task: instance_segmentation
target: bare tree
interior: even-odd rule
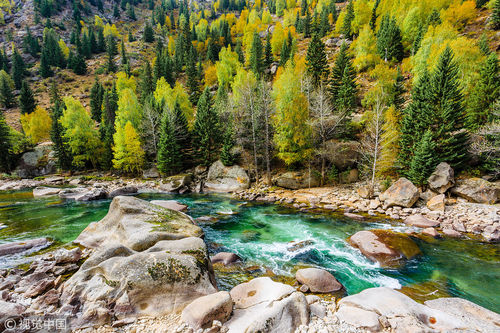
[[[383,90],[380,90],[377,94],[372,110],[371,118],[369,122],[363,137],[360,143],[360,151],[362,162],[362,171],[367,178],[370,179],[369,190],[370,197],[373,196],[378,165],[382,148],[381,136],[383,131],[382,128],[384,117],[384,112],[386,108],[385,103],[385,94]]]
[[[345,108],[337,112],[334,112],[335,110],[331,104],[329,95],[326,87],[322,84],[311,94],[310,105],[311,125],[313,129],[315,138],[316,153],[320,156],[321,162],[321,179],[323,184],[325,178],[327,154],[327,142],[337,135],[342,129],[350,113],[350,110]]]
[[[162,116],[163,104],[165,103],[156,103],[154,98],[150,97],[146,102],[143,109],[142,130],[142,136],[144,144],[144,149],[149,156],[156,156],[157,154],[159,138],[160,138],[160,128]]]
[[[272,150],[271,141],[272,129],[271,122],[271,118],[273,109],[271,93],[271,90],[268,84],[263,80],[261,80],[258,87],[259,106],[264,123],[264,153],[266,172],[265,182],[269,185],[271,184],[271,148]]]

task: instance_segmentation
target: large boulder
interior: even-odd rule
[[[393,184],[384,192],[379,196],[380,200],[384,202],[385,207],[400,206],[409,208],[413,206],[419,197],[419,191],[417,187],[410,181],[406,178],[402,177]]]
[[[339,170],[343,170],[355,167],[359,158],[359,148],[360,144],[356,141],[345,141],[331,140],[326,142],[325,152],[326,159],[331,163]]]
[[[52,149],[52,143],[47,142],[37,145],[32,151],[24,153],[21,158],[15,172],[19,177],[24,178],[32,178],[42,176],[53,173],[57,171],[57,165],[53,150]]]
[[[80,201],[91,201],[105,199],[108,195],[106,191],[102,188],[94,188],[76,187],[78,188],[64,189],[59,192],[59,197],[63,199],[69,200]]]
[[[244,169],[237,165],[229,167],[224,166],[222,162],[218,160],[209,167],[207,178],[203,190],[207,192],[235,192],[248,189],[250,185],[250,178]]]
[[[427,201],[426,206],[432,211],[439,211],[444,212],[445,210],[445,194],[440,194],[431,198]]]
[[[233,302],[228,291],[220,291],[220,292],[201,297],[195,300],[184,309],[181,316],[182,320],[194,329],[207,328],[211,326],[213,321],[217,320],[223,323],[228,320],[231,315],[233,307]]]
[[[457,181],[456,185],[451,189],[451,192],[456,195],[466,199],[472,202],[488,204],[495,204],[499,200],[500,196],[500,188],[495,184],[489,182],[483,179],[477,178],[470,178]]]
[[[293,332],[301,325],[307,325],[309,321],[309,306],[304,294],[295,291],[294,287],[280,283],[275,282],[267,277],[261,277],[239,285],[233,288],[230,293],[235,305],[232,318],[226,324],[230,332]]]
[[[361,329],[367,329],[371,331],[387,331],[399,333],[408,332],[494,332],[498,331],[499,315],[465,300],[454,298],[446,298],[426,301],[424,305],[416,302],[402,293],[385,287],[367,289],[357,294],[341,299],[338,304],[338,310],[335,314],[339,320]]]
[[[406,259],[410,259],[421,253],[418,246],[408,235],[387,230],[381,230],[360,231],[356,233],[348,239],[349,243],[360,250],[362,254],[371,260],[380,263],[381,266],[388,267],[395,267],[401,265]]]
[[[33,195],[36,199],[37,197],[50,196],[57,195],[61,190],[61,188],[40,187],[39,187],[37,187],[33,189]]]
[[[100,326],[110,322],[112,313],[118,319],[143,316],[160,316],[180,311],[195,299],[216,292],[214,275],[205,243],[201,238],[202,232],[187,215],[155,205],[143,200],[132,197],[118,196],[112,201],[108,214],[99,222],[91,223],[78,237],[75,242],[93,251],[75,274],[62,285],[60,302],[62,306],[59,311],[60,315],[72,314],[71,324],[72,328]]]
[[[428,179],[428,184],[431,189],[439,193],[444,193],[455,184],[454,175],[454,171],[450,165],[446,162],[442,162],[438,164],[435,170]]]
[[[295,171],[297,172],[287,172],[280,175],[275,178],[274,182],[277,186],[293,190],[312,187],[318,187],[320,184],[320,179],[314,173],[310,173],[307,171],[301,172]]]
[[[160,184],[160,190],[167,192],[178,192],[184,189],[188,189],[186,188],[191,184],[192,180],[192,175],[190,174],[180,174],[163,179]]]
[[[127,195],[131,195],[137,193],[138,191],[137,187],[128,185],[130,186],[125,186],[117,188],[111,191],[108,195],[109,198],[113,198],[119,196]]]
[[[338,291],[343,288],[342,284],[330,273],[324,269],[312,268],[307,268],[303,269],[299,269],[296,273],[296,278],[298,282],[304,285],[307,285],[310,291],[314,293],[328,293]]]

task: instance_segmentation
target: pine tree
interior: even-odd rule
[[[429,73],[426,70],[419,78],[413,88],[411,95],[411,103],[404,109],[401,124],[401,131],[399,143],[400,150],[398,157],[398,162],[402,175],[407,175],[414,152],[414,148],[421,140],[422,136],[431,124],[432,111],[430,103],[429,89],[430,81]]]
[[[192,104],[197,104],[200,94],[200,81],[198,72],[196,67],[195,58],[193,52],[192,55],[189,59],[188,64],[186,69],[187,81],[187,85],[189,92],[189,98]]]
[[[422,186],[426,184],[428,178],[434,170],[435,166],[439,163],[436,159],[435,152],[435,145],[433,141],[433,136],[430,130],[427,130],[418,143],[415,148],[415,153],[412,159],[410,164],[410,168],[408,172],[408,176],[411,181],[418,186]]]
[[[498,30],[500,29],[500,0],[494,0],[493,8],[492,11],[491,18],[490,18],[493,29]]]
[[[146,60],[143,65],[143,66],[140,77],[140,98],[143,103],[149,95],[152,94],[155,88],[155,83],[153,80],[153,76],[151,67],[150,62]]]
[[[336,109],[340,111],[352,111],[355,106],[355,97],[357,93],[356,78],[356,74],[352,64],[352,60],[348,53],[348,47],[346,43],[343,43],[338,54],[333,67],[330,79],[330,86],[329,88],[331,100]]]
[[[404,82],[404,78],[402,74],[401,70],[398,66],[398,70],[396,78],[392,88],[389,104],[395,105],[394,106],[397,111],[401,110],[402,106],[404,102],[403,95],[405,93]]]
[[[11,140],[10,129],[5,120],[4,116],[2,112],[0,112],[0,170],[4,172],[10,171],[12,160],[11,156],[12,154],[12,144]]]
[[[375,32],[376,26],[376,21],[378,17],[377,15],[377,11],[380,0],[376,0],[372,9],[372,12],[369,24],[372,31]]]
[[[155,38],[154,37],[154,32],[152,27],[149,22],[146,22],[144,29],[143,36],[143,41],[147,43],[150,43],[154,42]]]
[[[116,66],[114,62],[114,57],[116,53],[116,45],[113,37],[111,36],[112,35],[108,36],[106,45],[107,49],[107,61],[106,68],[108,73],[111,72],[115,72],[116,70]]]
[[[307,10],[308,10],[308,5],[307,0],[301,0],[301,8],[300,15],[303,16],[305,15]]]
[[[440,162],[445,161],[455,168],[461,169],[467,157],[467,142],[469,137],[464,128],[465,111],[464,108],[464,98],[460,86],[458,66],[454,60],[454,56],[451,49],[447,47],[440,56],[438,63],[434,71],[430,86],[431,94],[430,104],[433,109],[433,140],[436,145],[436,154]]]
[[[281,66],[285,66],[290,57],[291,50],[289,49],[289,45],[287,41],[285,40],[284,39],[282,46],[280,54],[280,64]]]
[[[84,56],[78,52],[77,53],[72,55],[71,60],[70,66],[74,73],[78,75],[85,75],[87,72],[87,67]]]
[[[63,114],[63,103],[59,95],[56,84],[53,81],[51,88],[51,101],[52,105],[51,110],[52,126],[50,136],[51,134],[51,140],[54,145],[54,150],[58,163],[58,167],[62,170],[71,170],[72,160],[70,149],[64,136],[64,129],[62,125],[59,121]]]
[[[116,19],[120,18],[120,12],[118,4],[115,4],[113,10],[113,17],[118,18]]]
[[[123,67],[125,67],[129,64],[126,50],[123,38],[121,42],[121,48],[120,46],[121,52],[121,63]]]
[[[268,33],[266,37],[266,42],[264,54],[264,64],[265,68],[270,68],[270,67],[274,61],[272,51],[272,46],[270,40],[270,33]]]
[[[306,57],[307,65],[307,69],[312,78],[314,87],[318,87],[322,82],[328,75],[328,66],[326,53],[324,44],[316,33],[309,44]]]
[[[14,49],[12,64],[12,78],[14,82],[15,86],[16,89],[20,89],[22,84],[23,78],[24,78],[26,69],[25,68],[25,64],[22,57],[19,53],[17,49]]]
[[[45,78],[49,77],[53,75],[53,72],[51,68],[49,59],[47,58],[49,57],[47,53],[42,51],[41,55],[40,66],[40,70],[39,72],[42,77]]]
[[[134,21],[136,20],[136,16],[134,7],[129,1],[126,5],[126,9],[127,17],[132,20]]]
[[[404,49],[402,43],[401,31],[397,25],[395,18],[390,19],[387,15],[383,17],[380,28],[377,34],[377,49],[380,56],[387,61],[395,59],[397,62],[402,61],[404,54]]]
[[[211,96],[208,88],[206,87],[199,100],[195,120],[193,127],[193,146],[196,150],[197,155],[203,165],[209,166],[212,163],[220,144],[219,121],[218,116],[212,106]]]
[[[96,76],[94,83],[90,91],[90,100],[91,118],[97,122],[100,122],[102,117],[101,113],[104,95],[104,89],[100,82],[99,81],[98,77]]]
[[[13,92],[14,85],[12,80],[9,75],[2,70],[1,72],[0,70],[0,105],[7,109],[13,107],[15,104],[15,100]]]
[[[241,42],[238,40],[234,50],[237,55],[238,55],[238,59],[241,64],[244,64],[245,62],[244,54],[242,48]]]
[[[489,56],[492,52],[489,45],[488,39],[485,33],[484,32],[481,36],[481,37],[479,40],[478,45],[480,49],[485,56]]]
[[[38,54],[41,50],[41,48],[37,38],[33,36],[29,28],[30,27],[26,27],[26,34],[24,38],[23,39],[23,47],[26,53],[28,53],[37,59],[38,55]],[[1,65],[0,68],[1,70]]]
[[[97,30],[97,47],[98,51],[97,53],[105,52],[106,50],[106,39],[105,39],[103,30],[102,28]]]
[[[235,158],[231,151],[235,144],[233,131],[231,125],[229,125],[226,129],[225,134],[224,132],[223,145],[221,151],[220,158],[221,162],[226,166],[230,166],[234,165],[235,161]]]
[[[421,43],[423,39],[424,31],[422,24],[421,24],[418,29],[418,31],[413,43],[411,51],[412,51],[412,55],[415,55],[418,51],[420,49]]]
[[[475,130],[493,119],[493,112],[492,107],[496,101],[500,98],[500,81],[498,77],[500,68],[497,56],[495,53],[491,52],[480,70],[480,77],[477,83],[474,87],[467,102],[467,125],[469,129]]]
[[[311,35],[311,19],[309,11],[307,9],[306,13],[306,17],[305,17],[303,25],[304,35],[305,38],[309,38]]]
[[[182,159],[182,167],[190,167],[189,161],[191,156],[190,155],[192,152],[192,147],[191,136],[189,130],[188,123],[186,117],[181,108],[179,103],[176,101],[174,106],[173,115],[174,133],[176,141],[180,148],[179,148]]]
[[[182,166],[182,157],[180,153],[180,146],[177,142],[175,135],[175,131],[173,122],[170,118],[172,117],[170,113],[165,111],[161,125],[161,132],[157,161],[157,166],[160,172],[167,175],[171,175],[179,172]]]
[[[21,110],[21,114],[29,114],[33,112],[35,110],[36,106],[36,101],[34,97],[33,93],[27,81],[23,81],[21,89],[20,88],[19,105]]]
[[[435,7],[429,16],[427,21],[427,25],[436,26],[441,24],[442,23],[439,12]]]
[[[81,52],[80,52],[86,59],[90,59],[92,54],[92,52],[90,40],[88,34],[84,33],[82,39],[82,43]]]
[[[349,39],[353,38],[352,37],[352,30],[351,26],[354,19],[354,12],[353,1],[349,0],[349,2],[346,9],[346,13],[344,17],[343,26],[342,24],[341,32],[344,36],[344,38]]]
[[[102,160],[103,167],[109,170],[112,166],[113,154],[112,145],[113,147],[113,136],[115,132],[115,122],[116,112],[118,108],[117,101],[118,103],[118,95],[116,89],[116,84],[104,94],[103,103],[103,108],[101,124],[100,129],[100,137],[104,147],[104,152]]]
[[[257,77],[260,77],[263,72],[263,48],[261,40],[258,33],[254,32],[253,36],[253,40],[251,45],[250,54],[250,58],[249,60],[251,69]]]

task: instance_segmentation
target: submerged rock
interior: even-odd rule
[[[187,211],[188,206],[179,203],[178,201],[174,200],[152,200],[151,203],[157,205],[161,206],[161,207],[173,210],[178,211],[184,212]]]
[[[297,271],[295,276],[298,282],[309,287],[309,290],[314,293],[328,293],[338,291],[343,288],[342,284],[330,273],[324,269],[312,268],[306,268],[304,269],[300,269]]]
[[[41,248],[49,246],[52,243],[46,238],[39,238],[23,241],[13,242],[4,244],[0,244],[0,256],[9,255],[23,252],[29,250],[33,248]]]
[[[222,162],[218,160],[210,166],[205,184],[204,185],[203,190],[207,192],[235,192],[248,189],[250,185],[250,179],[246,171],[238,165],[234,165],[230,167],[224,166]]]
[[[294,332],[299,326],[308,324],[310,312],[309,305],[303,293],[297,292],[291,286],[276,282],[267,277],[261,277],[242,284],[238,285],[231,290],[230,295],[234,302],[234,309],[232,318],[226,324],[230,332]]]
[[[407,179],[403,177],[399,179],[393,184],[384,192],[379,196],[380,200],[383,201],[386,207],[396,206],[400,206],[409,208],[413,206],[418,199],[420,194],[418,189],[412,182]]]
[[[418,246],[408,235],[387,230],[383,230],[377,229],[378,230],[360,231],[356,233],[348,239],[349,243],[359,249],[362,253],[364,255],[371,260],[379,263],[383,266],[390,267],[401,265],[404,260],[412,258],[421,253],[421,252]]]
[[[212,265],[213,264],[220,263],[226,266],[236,262],[241,261],[241,259],[237,254],[229,252],[219,252],[211,258]]]

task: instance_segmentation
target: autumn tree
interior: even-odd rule
[[[50,135],[51,123],[52,121],[48,111],[38,106],[34,112],[22,114],[20,119],[23,130],[28,139],[32,144],[36,144],[45,140],[49,139]]]

